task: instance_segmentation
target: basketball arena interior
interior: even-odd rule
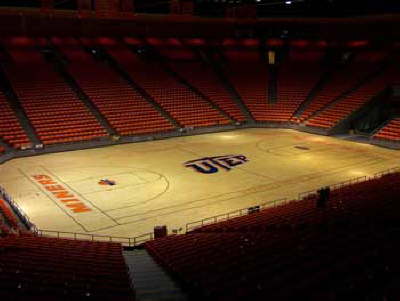
[[[389,0],[96,0],[1,0],[0,5],[0,300],[43,300],[232,301],[236,300],[307,301],[400,301],[400,165],[400,4]]]

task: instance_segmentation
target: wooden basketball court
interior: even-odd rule
[[[247,129],[235,131],[176,138],[171,139],[44,155],[13,160],[1,165],[0,183],[39,229],[99,234],[114,236],[131,237],[152,231],[154,225],[167,225],[170,230],[184,228],[186,223],[272,200],[284,198],[296,198],[299,193],[361,176],[369,176],[381,171],[398,166],[400,152],[379,147],[283,129]],[[104,184],[104,180],[108,181],[116,185]]]

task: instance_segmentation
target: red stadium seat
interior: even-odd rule
[[[107,135],[106,131],[76,95],[64,81],[58,73],[54,71],[52,66],[45,61],[41,53],[32,45],[35,41],[27,45],[16,45],[7,39],[4,44],[14,60],[14,64],[7,65],[6,72],[27,116],[30,120],[41,141],[46,145],[57,143],[62,143],[96,139]],[[19,145],[27,140],[18,140]]]
[[[78,41],[69,45],[65,39],[53,39],[54,42],[67,57],[69,60],[68,69],[75,78],[78,84],[83,90],[114,129],[121,135],[136,135],[170,131],[175,127],[157,111],[137,92],[114,71],[104,64],[97,61],[79,45]]]

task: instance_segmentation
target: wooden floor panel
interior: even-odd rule
[[[297,197],[299,193],[360,176],[368,176],[380,171],[398,166],[400,152],[363,144],[289,130],[263,129],[246,129],[229,132],[183,137],[157,141],[113,146],[95,149],[58,153],[13,160],[1,165],[0,182],[13,197],[39,229],[93,233],[116,236],[131,237],[152,231],[154,225],[167,225],[170,230],[184,227],[186,223],[237,209],[251,206],[270,200]],[[245,156],[249,161],[228,170],[220,167],[216,173],[204,174],[184,165],[186,161],[226,155]],[[99,185],[100,179],[110,179],[116,182],[115,186]]]

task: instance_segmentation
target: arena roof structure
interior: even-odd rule
[[[87,1],[83,0],[75,1],[75,6],[60,7],[56,5],[61,1],[43,0],[34,2],[40,5],[33,7],[3,6],[10,2],[5,1],[0,8],[1,23],[0,32],[2,36],[10,35],[49,36],[61,35],[68,36],[114,36],[201,37],[205,38],[246,37],[295,39],[300,38],[306,39],[345,40],[370,40],[382,43],[389,41],[396,41],[400,38],[398,28],[400,21],[400,15],[396,13],[397,9],[392,9],[383,14],[371,14],[346,17],[320,15],[310,17],[302,14],[271,17],[258,16],[252,9],[259,4],[266,4],[265,0],[260,2],[248,3],[235,2],[225,6],[225,15],[220,18],[214,18],[198,15],[195,8],[197,1],[176,0],[168,2],[169,10],[166,14],[143,13],[136,11],[136,1]],[[16,1],[14,3],[22,3],[25,1]]]

